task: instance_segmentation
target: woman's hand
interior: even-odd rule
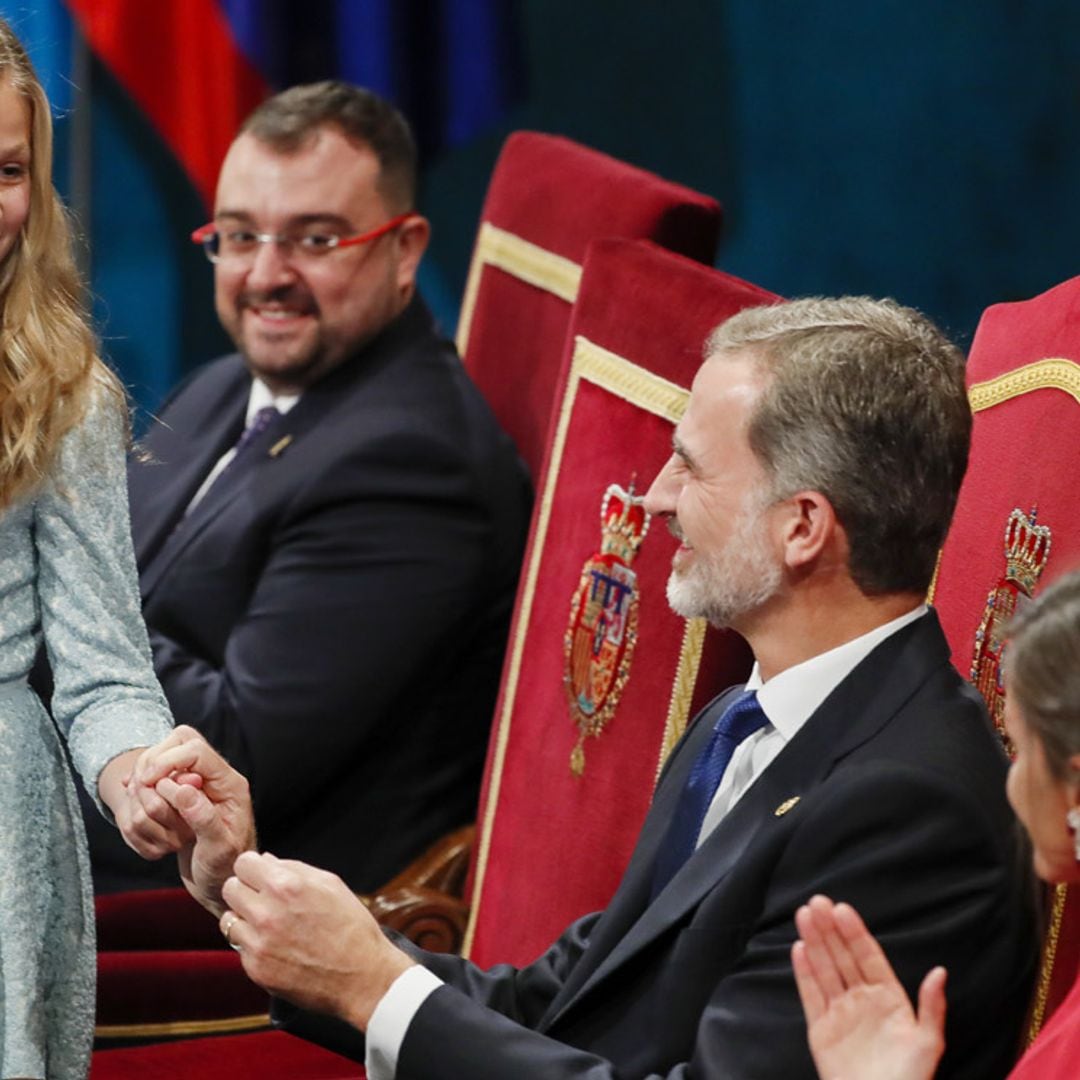
[[[807,1021],[811,1053],[822,1080],[931,1080],[944,1050],[945,969],[937,966],[926,975],[919,990],[918,1016],[876,939],[870,933],[853,907],[816,895],[795,914],[801,940],[793,946],[792,959],[796,981]]]
[[[137,783],[133,778],[136,763],[144,752],[143,748],[135,748],[119,755],[108,762],[99,776],[98,787],[101,800],[112,812],[125,843],[144,858],[154,861],[191,843],[191,832],[181,817],[157,792],[154,787]],[[188,775],[184,781],[198,785],[200,778]]]

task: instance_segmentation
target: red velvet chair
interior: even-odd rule
[[[629,858],[663,759],[696,709],[725,686],[746,676],[751,658],[743,640],[676,617],[667,606],[665,590],[674,543],[662,527],[645,528],[644,513],[611,488],[613,484],[641,495],[671,451],[672,427],[682,413],[708,331],[741,308],[776,301],[771,293],[642,241],[600,240],[589,246],[556,393],[558,415],[549,444],[510,639],[482,794],[466,950],[479,964],[528,962],[576,916],[606,905]]]
[[[971,458],[954,520],[942,553],[932,597],[953,651],[953,662],[982,692],[1000,731],[1004,699],[1001,681],[1002,631],[1010,613],[1062,573],[1080,565],[1080,503],[1076,498],[1076,478],[1080,473],[1080,278],[1075,278],[1029,301],[995,306],[986,311],[974,339],[968,365],[969,392],[975,418]],[[1080,959],[1080,902],[1077,891],[1060,886],[1052,891],[1048,934],[1032,1016],[1032,1037],[1074,981]]]
[[[588,242],[597,237],[646,238],[707,264],[713,261],[720,225],[720,207],[713,199],[558,136],[519,131],[508,138],[495,167],[482,213],[459,322],[458,346],[466,367],[516,444],[533,477],[539,476],[564,340]]]
[[[98,980],[95,1034],[98,1047],[174,1038],[268,1029],[268,996],[244,975],[239,956],[226,947],[215,918],[201,908],[181,889],[162,889],[97,897],[96,906],[98,945]]]
[[[282,1032],[271,1031],[254,1034],[195,1039],[183,1042],[94,1052],[89,1080],[229,1080],[267,1080],[272,1077],[293,1080],[356,1080],[366,1075],[362,1067],[355,1062]]]

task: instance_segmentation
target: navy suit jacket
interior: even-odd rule
[[[679,793],[710,730],[694,724],[669,760],[626,874],[607,911],[580,919],[532,966],[481,971],[459,958],[416,954],[448,984],[429,996],[407,1030],[399,1063],[398,1078],[654,1077],[816,1078],[790,963],[795,910],[817,891],[856,904],[912,993],[933,964],[949,967],[947,1052],[938,1077],[1004,1077],[1015,1058],[1037,954],[1027,857],[1004,796],[1005,759],[978,697],[955,673],[935,615],[929,614],[884,641],[840,684],[650,905],[651,872]],[[358,1056],[363,1042],[304,1014],[293,1014],[284,1026]]]
[[[226,356],[194,374],[168,401],[129,469],[132,526],[155,667],[177,721],[198,728],[251,782],[261,847],[336,871],[356,890],[380,886],[441,834],[472,819],[528,518],[530,494],[523,466],[448,344],[440,338],[419,298],[357,355],[306,390],[291,412],[276,419],[217,481],[184,521],[182,513],[214,464],[242,431],[251,382],[240,355]],[[107,850],[96,827],[93,848],[98,878],[108,880],[117,845]],[[122,861],[149,885],[140,859]]]

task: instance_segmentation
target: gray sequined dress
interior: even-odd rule
[[[111,758],[131,747],[154,744],[168,733],[172,719],[152,671],[148,642],[141,616],[127,505],[123,424],[119,409],[102,393],[81,424],[65,436],[52,476],[33,496],[0,515],[0,1076],[82,1080],[88,1071],[93,1022],[95,968],[94,913],[87,852],[77,799],[61,743],[62,732],[76,768],[96,794],[98,773]],[[25,681],[43,638],[54,674],[53,722]]]

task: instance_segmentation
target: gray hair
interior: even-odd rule
[[[1021,611],[1011,622],[1005,658],[1008,691],[1028,724],[1043,746],[1051,773],[1060,779],[1076,780],[1076,773],[1069,768],[1069,759],[1080,752],[1080,571],[1073,571],[1057,581]]]
[[[850,297],[837,299],[813,298],[744,310],[716,328],[705,345],[709,360],[749,349],[771,377],[758,402],[749,426],[749,443],[771,477],[774,498],[783,499],[800,490],[817,490],[829,499],[850,543],[849,573],[866,595],[927,590],[967,464],[972,419],[965,389],[963,355],[931,322],[914,310],[888,300]]]
[[[404,117],[392,104],[369,90],[338,80],[294,86],[273,96],[256,108],[243,123],[239,134],[249,134],[282,153],[294,153],[308,143],[320,128],[334,127],[348,139],[371,149],[380,163],[379,190],[391,205],[402,211],[414,208],[417,180],[417,148],[410,128]]]

